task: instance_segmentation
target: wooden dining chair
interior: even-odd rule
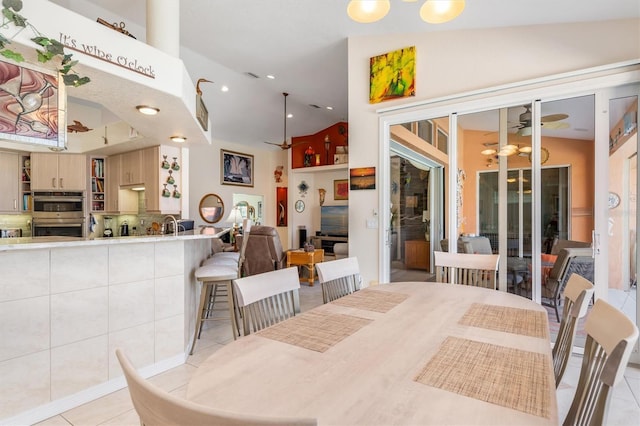
[[[182,425],[186,426],[199,425],[233,426],[250,425],[260,426],[273,425],[316,425],[318,420],[307,418],[266,418],[225,411],[221,411],[186,400],[179,398],[152,385],[139,374],[121,349],[116,349],[116,355],[123,371],[134,407],[140,418],[141,425],[165,426]]]
[[[244,335],[248,335],[252,331],[258,331],[294,316],[299,312],[299,298],[298,291],[300,287],[297,267],[288,268],[271,271],[234,280],[236,299],[243,321]]]
[[[556,388],[560,384],[573,349],[573,345],[577,328],[578,320],[586,315],[589,303],[594,293],[594,285],[587,279],[576,274],[572,274],[569,278],[564,293],[564,302],[563,313],[559,328],[558,334],[552,350],[553,357],[554,371],[556,383]]]
[[[604,424],[611,395],[611,389],[622,380],[625,369],[634,346],[638,338],[638,329],[634,322],[623,313],[605,301],[599,299],[594,304],[586,320],[585,329],[587,336],[580,375],[575,395],[563,425],[599,425]]]
[[[434,253],[437,282],[450,282],[458,284],[496,289],[496,274],[498,266],[499,255],[455,253],[442,252],[436,251]]]
[[[316,263],[316,267],[319,281],[322,287],[323,299],[323,303],[327,303],[350,294],[360,289],[361,285],[361,279],[358,262],[356,257],[350,257],[327,262]]]

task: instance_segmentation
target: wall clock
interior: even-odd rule
[[[301,213],[303,212],[305,208],[305,204],[304,201],[300,200],[297,200],[295,203],[295,208],[296,212]]]
[[[620,196],[617,194],[613,192],[609,192],[608,205],[609,209],[613,209],[617,207],[620,203]]]
[[[548,161],[549,157],[549,152],[546,148],[542,147],[541,146],[540,153],[540,164],[542,165],[546,163]],[[528,158],[528,159],[531,164],[532,160],[532,153],[529,153]]]

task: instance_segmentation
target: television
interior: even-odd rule
[[[348,208],[347,204],[342,206],[321,206],[321,234],[324,236],[341,236],[348,237]]]

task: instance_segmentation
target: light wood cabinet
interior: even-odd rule
[[[430,268],[430,243],[424,240],[410,240],[405,242],[405,266],[409,269],[423,269],[428,271]]]
[[[121,159],[120,172],[120,185],[144,184],[142,164],[142,150],[128,152],[120,155]]]
[[[20,159],[20,155],[13,153],[0,152],[0,168],[3,177],[0,181],[0,211],[8,213],[19,213],[21,205],[20,198],[20,178],[21,174]]]
[[[105,208],[107,213],[114,214],[129,213],[138,214],[138,193],[131,190],[120,189],[120,174],[122,155],[114,155],[107,158],[106,165],[106,195],[105,193],[106,203]]]
[[[181,170],[182,166],[180,149],[175,147],[162,145],[142,150],[142,162],[144,174],[143,178],[145,186],[145,210],[150,213],[173,214],[180,214],[181,210]],[[165,160],[170,168],[163,168],[162,164]]]
[[[86,172],[86,156],[79,154],[61,154],[31,153],[31,187],[32,191],[42,190],[53,191],[85,191],[87,183]]]

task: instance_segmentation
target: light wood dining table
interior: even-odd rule
[[[264,416],[317,417],[319,425],[498,425],[558,425],[557,406],[546,310],[530,300],[500,291],[458,285],[422,282],[408,282],[379,285],[362,290],[230,343],[213,354],[200,366],[188,384],[187,399],[219,409]]]

